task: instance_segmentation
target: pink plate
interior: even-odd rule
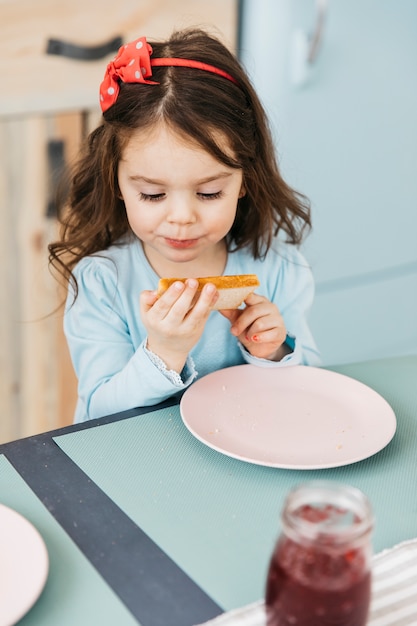
[[[36,528],[24,517],[14,510],[0,503],[0,626],[10,626],[18,622],[29,610],[37,600],[43,589],[47,579],[49,568],[49,559],[47,549],[43,539]]]
[[[195,437],[208,446],[228,456],[259,465],[300,470],[322,469],[348,465],[370,457],[385,447],[392,439],[396,430],[396,417],[391,407],[382,396],[364,384],[344,375],[327,370],[308,366],[293,366],[278,368],[263,368],[250,365],[239,365],[214,372],[196,381],[181,398],[180,409],[184,424]]]

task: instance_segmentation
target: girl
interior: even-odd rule
[[[148,43],[144,37],[122,47],[114,61],[109,64],[99,93],[103,116],[101,125],[92,132],[74,172],[67,211],[63,220],[61,240],[49,245],[50,262],[70,284],[63,326],[79,383],[76,422],[140,406],[151,405],[183,392],[195,379],[215,370],[245,362],[267,367],[318,363],[318,353],[305,318],[313,297],[313,279],[308,265],[296,248],[311,220],[307,200],[288,186],[279,173],[265,113],[240,63],[219,41],[202,30],[175,32],[168,41]],[[197,286],[196,277],[257,273],[261,288],[247,298],[241,310],[211,311],[218,294],[213,284],[207,284],[191,309]],[[187,281],[177,281],[158,299],[155,292],[159,277],[187,277]]]

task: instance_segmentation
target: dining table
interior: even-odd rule
[[[252,462],[223,453],[197,438],[184,423],[178,397],[150,407],[139,407],[0,445],[0,502],[30,522],[45,543],[49,566],[44,586],[23,611],[16,607],[16,621],[23,626],[95,626],[196,626],[242,606],[263,600],[269,561],[280,529],[280,516],[287,493],[301,483],[313,480],[335,481],[359,488],[370,500],[374,516],[373,549],[377,553],[417,537],[417,355],[404,355],[322,368],[362,383],[380,395],[395,412],[396,432],[384,448],[364,459],[334,467],[295,469]],[[0,581],[7,576],[6,565],[0,556]],[[0,626],[11,626],[1,616],[2,591],[0,583]],[[28,564],[36,577],[36,562]]]

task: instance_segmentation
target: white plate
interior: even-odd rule
[[[240,460],[266,466],[304,470],[330,468],[351,464],[372,456],[386,446],[395,434],[396,422],[394,411],[380,395],[367,386],[347,376],[323,369],[307,366],[291,366],[279,368],[263,368],[250,365],[240,365],[217,371],[202,378],[189,387],[181,399],[180,410],[184,424],[195,437],[213,449]]]
[[[0,626],[11,626],[21,619],[33,605],[38,598],[46,582],[49,566],[48,553],[44,542],[39,533],[28,520],[12,509],[0,504]]]

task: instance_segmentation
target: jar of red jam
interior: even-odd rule
[[[371,558],[372,554],[371,535],[373,524],[373,517],[369,501],[359,489],[329,481],[305,483],[288,494],[282,513],[281,524],[282,530],[272,555],[267,579],[265,603],[268,626],[362,626],[366,624],[369,610],[371,589]]]

